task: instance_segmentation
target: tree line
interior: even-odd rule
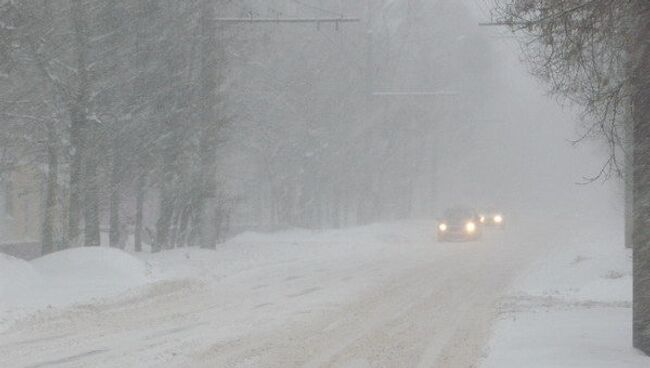
[[[110,246],[123,246],[125,239],[124,222],[133,226],[136,250],[140,250],[146,232],[143,212],[147,194],[155,190],[157,214],[154,229],[149,229],[154,251],[181,245],[215,246],[214,233],[209,225],[217,215],[215,148],[219,132],[229,121],[220,108],[224,101],[219,87],[226,68],[221,35],[213,20],[218,2],[203,0],[178,1],[164,0],[139,1],[113,0],[4,1],[0,9],[0,62],[3,73],[2,106],[2,174],[23,163],[42,168],[45,201],[42,231],[43,253],[81,244],[88,246],[100,246],[100,225],[108,218]],[[126,209],[134,209],[135,214],[127,220]]]
[[[6,1],[1,13],[0,60],[6,87],[0,93],[2,120],[0,168],[6,174],[25,163],[39,168],[43,197],[43,253],[78,245],[98,246],[104,233],[112,246],[124,247],[132,233],[136,251],[150,243],[154,251],[188,245],[211,247],[224,236],[246,230],[271,230],[298,227],[317,229],[340,227],[389,220],[434,216],[440,203],[438,196],[440,157],[450,149],[460,159],[475,137],[472,124],[489,100],[487,90],[493,85],[485,68],[494,66],[489,42],[476,30],[466,8],[457,1],[370,7],[374,17],[363,17],[368,10],[365,3],[322,0],[317,8],[288,6],[286,1],[156,0],[140,1],[114,0]],[[213,21],[219,17],[325,16],[322,9],[339,9],[342,14],[365,18],[361,23],[342,26],[223,24]],[[460,97],[382,96],[381,92],[456,92]]]

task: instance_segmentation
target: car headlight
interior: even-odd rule
[[[443,223],[438,226],[438,229],[443,232],[447,230],[448,228],[446,224]]]
[[[494,222],[497,223],[502,223],[503,221],[503,217],[501,215],[498,215],[494,216]]]
[[[483,217],[482,214],[479,219],[481,223],[485,223],[486,219],[484,215]]]
[[[466,224],[465,228],[468,233],[474,233],[476,230],[476,224],[472,222],[470,222]]]

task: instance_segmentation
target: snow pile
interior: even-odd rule
[[[108,248],[76,248],[59,252],[28,262],[0,254],[0,328],[9,324],[15,320],[41,309],[49,307],[63,307],[86,302],[96,298],[104,298],[118,295],[130,289],[142,286],[151,281],[145,263],[125,252]]]
[[[422,244],[425,250],[435,241],[433,226],[427,223],[406,223],[376,224],[346,229],[320,231],[316,230],[294,229],[269,233],[246,232],[220,245],[216,251],[193,248],[181,248],[156,254],[141,253],[136,256],[151,266],[152,278],[159,280],[182,279],[195,279],[211,282],[248,275],[255,273],[263,275],[280,270],[285,272],[292,267],[298,266],[308,273],[310,268],[317,269],[326,264],[342,271],[339,264],[342,258],[351,258],[366,262],[370,259],[385,260],[388,254],[397,257],[413,258],[417,260],[418,254],[412,253],[414,244]],[[395,245],[410,244],[411,248],[404,249]]]
[[[31,263],[49,286],[58,286],[54,290],[50,289],[46,296],[48,300],[57,304],[63,304],[71,300],[79,300],[118,294],[131,288],[143,285],[148,281],[146,266],[143,262],[132,256],[119,250],[108,248],[78,248],[55,253],[35,260]]]
[[[434,233],[429,223],[417,224],[400,223],[372,225],[350,229],[319,231],[295,229],[269,234],[247,232],[221,245],[216,251],[196,248],[183,248],[157,253],[130,253],[105,247],[97,248],[76,248],[59,252],[28,262],[5,256],[0,259],[0,330],[19,319],[46,308],[63,308],[79,304],[101,304],[104,300],[119,296],[127,297],[144,292],[143,287],[163,288],[165,283],[175,285],[180,281],[210,286],[216,292],[227,294],[243,293],[242,298],[246,295],[247,290],[240,290],[242,284],[255,286],[260,285],[260,304],[273,302],[287,294],[298,294],[307,290],[319,290],[320,299],[314,295],[313,304],[348,300],[367,284],[353,285],[339,279],[362,274],[369,280],[385,277],[381,267],[388,267],[397,257],[406,262],[418,263],[419,255],[416,251],[430,252]],[[360,270],[368,264],[376,265],[376,269]],[[324,272],[327,276],[327,285],[321,283]],[[405,248],[399,245],[411,245]]]
[[[632,294],[631,251],[623,248],[621,239],[605,235],[598,237],[593,235],[572,238],[567,247],[553,249],[539,262],[532,267],[532,271],[516,282],[511,293],[500,305],[501,318],[496,324],[493,337],[489,345],[486,358],[482,363],[482,368],[535,367],[638,368],[650,366],[650,359],[632,349],[631,327],[632,317],[631,302]]]
[[[6,303],[15,300],[16,296],[23,292],[32,288],[41,282],[41,278],[39,274],[29,262],[0,253],[0,309]]]

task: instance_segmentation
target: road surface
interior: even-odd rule
[[[0,367],[354,367],[476,367],[482,357],[492,324],[498,313],[499,300],[510,284],[536,256],[545,244],[541,239],[515,232],[488,231],[483,241],[474,243],[436,243],[432,224],[421,222],[392,227],[357,241],[358,235],[342,231],[333,236],[321,237],[307,245],[300,243],[303,236],[281,242],[261,242],[240,253],[216,251],[225,268],[229,257],[244,257],[248,260],[234,272],[226,271],[217,277],[187,277],[164,280],[117,298],[98,300],[68,308],[46,310],[20,322],[0,335]],[[165,266],[162,256],[147,261],[159,267]],[[204,259],[199,272],[210,274],[209,263]],[[185,258],[195,257],[195,253],[186,253]]]

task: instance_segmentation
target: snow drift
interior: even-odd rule
[[[122,251],[109,248],[76,248],[59,252],[28,262],[0,254],[0,328],[16,319],[47,307],[63,307],[86,302],[96,298],[103,298],[115,296],[134,288],[142,286],[151,280],[144,262]]]

